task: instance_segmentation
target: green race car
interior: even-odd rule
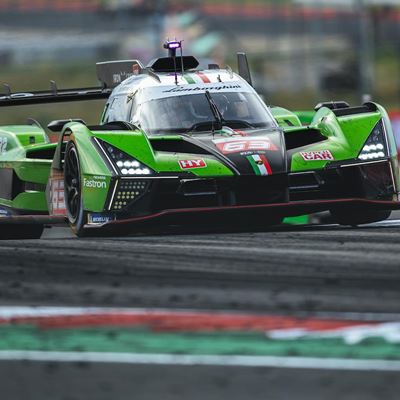
[[[103,87],[65,90],[58,90],[54,82],[50,91],[13,93],[9,90],[0,97],[0,107],[59,102],[105,99],[106,105],[99,125],[89,126],[79,119],[63,120],[50,122],[47,129],[60,135],[57,143],[49,143],[46,130],[34,121],[29,125],[0,127],[0,237],[40,237],[44,224],[66,220],[78,236],[105,234],[126,234],[149,224],[182,224],[192,226],[234,226],[263,227],[280,223],[284,217],[329,210],[337,223],[355,225],[387,219],[392,209],[399,209],[399,171],[396,147],[390,121],[384,108],[372,102],[353,108],[344,102],[320,103],[310,124],[304,127],[295,113],[283,108],[266,106],[253,88],[246,57],[242,52],[238,54],[239,74],[212,64],[200,71],[198,61],[193,56],[182,56],[181,42],[166,42],[168,56],[151,61],[146,67],[138,60],[97,63],[97,73]]]

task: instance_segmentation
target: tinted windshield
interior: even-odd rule
[[[140,108],[139,121],[131,121],[140,124],[141,128],[147,132],[153,134],[170,133],[174,132],[179,133],[194,131],[206,131],[211,130],[212,125],[215,120],[215,116],[210,108],[210,104],[204,93],[200,94],[177,96],[153,100],[143,103]],[[234,128],[267,128],[276,126],[266,107],[255,94],[250,93],[228,92],[222,93],[212,93],[212,98],[217,106],[223,118],[223,124]]]

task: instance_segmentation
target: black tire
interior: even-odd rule
[[[44,230],[44,225],[40,224],[9,224],[0,224],[0,240],[10,240],[31,239],[40,239]]]
[[[371,210],[367,208],[353,207],[349,207],[347,208],[343,208],[330,210],[333,222],[346,226],[354,226],[373,223],[378,222],[385,220],[389,218],[391,214],[391,210]]]
[[[73,142],[69,142],[66,147],[64,162],[64,180],[65,200],[68,222],[73,232],[80,237],[85,236],[84,226],[85,222],[86,214],[83,208],[82,193],[82,187],[79,156],[76,146]]]

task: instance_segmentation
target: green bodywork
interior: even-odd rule
[[[0,170],[13,170],[15,174],[21,182],[26,182],[33,185],[31,189],[22,192],[12,199],[0,199],[0,204],[14,209],[46,212],[48,208],[44,190],[48,181],[52,160],[46,160],[38,158],[33,158],[36,152],[45,151],[49,149],[55,149],[56,144],[49,144],[47,135],[43,129],[29,125],[22,125],[18,126],[6,126],[0,127],[0,140],[6,143],[0,155]]]
[[[112,173],[96,147],[93,137],[109,143],[130,155],[156,172],[182,172],[177,159],[187,159],[198,157],[190,154],[157,152],[152,149],[149,140],[181,140],[180,136],[173,135],[148,138],[145,133],[139,130],[133,131],[90,131],[83,123],[71,122],[65,126],[62,134],[67,132],[71,141],[75,142],[79,153],[83,190],[82,196],[85,210],[99,212],[104,211],[111,181]],[[289,172],[311,171],[325,168],[330,161],[306,161],[300,156],[300,151],[310,151],[329,150],[337,161],[356,159],[368,137],[379,120],[383,119],[388,132],[390,155],[393,159],[398,156],[391,125],[386,111],[378,104],[376,112],[337,117],[330,109],[324,107],[315,113],[294,113],[279,107],[271,108],[272,114],[287,135],[295,135],[300,132],[306,132],[311,129],[319,131],[327,140],[299,148],[297,153],[293,154]],[[0,199],[0,204],[18,210],[44,212],[48,210],[45,192],[45,187],[48,182],[52,164],[52,152],[56,150],[57,144],[49,144],[45,131],[38,127],[28,125],[0,127],[0,144],[6,141],[6,145],[0,153],[0,170],[13,170],[20,181],[29,183],[31,187],[11,199]],[[206,168],[195,169],[190,172],[197,177],[223,177],[235,175],[233,171],[212,156],[202,155],[207,164]],[[86,186],[85,181],[100,180],[106,183],[101,188]],[[35,158],[35,154],[47,153],[51,156]],[[215,132],[216,138],[224,132]],[[395,173],[398,182],[398,168]]]

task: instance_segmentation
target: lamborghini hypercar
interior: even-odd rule
[[[297,114],[281,107],[267,106],[254,89],[245,53],[238,53],[238,73],[212,63],[202,70],[194,56],[182,56],[181,42],[170,42],[165,45],[169,56],[156,59],[145,65],[137,60],[97,63],[97,73],[101,87],[59,90],[53,81],[49,91],[13,93],[8,86],[0,98],[0,107],[100,99],[105,99],[105,108],[98,125],[88,125],[81,119],[60,120],[49,122],[47,129],[58,134],[58,141],[51,144],[45,129],[33,119],[28,125],[0,126],[0,231],[2,237],[39,237],[45,224],[67,220],[76,235],[127,234],[149,223],[157,227],[164,224],[216,227],[239,225],[263,227],[280,223],[284,217],[300,215],[329,210],[337,224],[356,225],[383,220],[389,217],[391,210],[399,208],[399,170],[395,140],[387,113],[381,105],[371,102],[353,108],[341,100],[317,104],[312,122],[303,126]]]

